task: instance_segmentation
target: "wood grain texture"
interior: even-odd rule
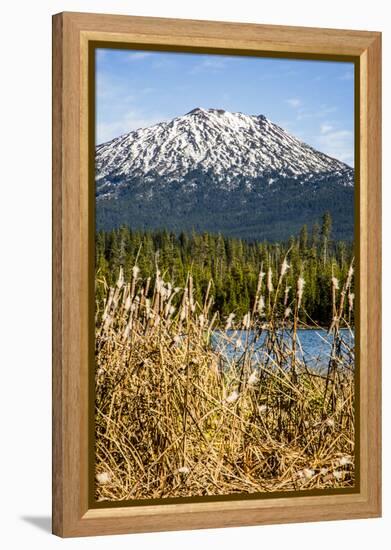
[[[53,532],[60,536],[77,536],[290,522],[375,517],[381,514],[380,435],[380,413],[381,247],[380,221],[381,187],[380,77],[381,33],[242,24],[86,14],[64,13],[53,17]],[[276,52],[280,55],[344,55],[360,61],[360,185],[359,210],[360,238],[359,270],[360,276],[360,482],[360,493],[249,500],[88,509],[88,308],[89,224],[88,191],[88,45],[91,41],[122,42],[147,48],[204,48],[210,51],[255,54]]]
[[[53,54],[52,58],[53,66],[52,136],[53,142],[52,167],[52,244],[53,248],[52,265],[52,321],[53,325],[52,354],[52,436],[53,446],[52,469],[53,473],[52,482],[52,526],[54,532],[61,533],[63,492],[63,477],[62,442],[63,438],[62,427],[62,303],[62,168],[62,52],[62,17],[53,19]]]
[[[362,100],[366,102],[367,116],[366,126],[367,132],[367,149],[366,153],[367,165],[366,175],[367,179],[367,254],[366,263],[368,271],[367,275],[368,313],[366,321],[368,337],[368,344],[367,361],[365,368],[367,379],[367,429],[368,463],[367,467],[368,491],[368,500],[381,512],[381,145],[381,36],[376,41],[372,42],[366,51],[367,89],[367,94]]]

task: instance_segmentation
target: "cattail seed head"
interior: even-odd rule
[[[257,306],[257,311],[260,316],[263,316],[264,314],[265,307],[265,303],[264,299],[262,295],[260,295]]]
[[[354,308],[354,300],[355,294],[353,293],[349,293],[348,295],[349,311],[352,312]]]
[[[302,300],[304,287],[305,285],[305,281],[303,277],[299,277],[297,284],[297,289],[298,305],[298,309],[299,307],[300,309]]]
[[[287,271],[290,267],[287,262],[286,258],[285,257],[281,266],[281,270],[280,275],[282,278],[286,273]]]
[[[239,394],[237,390],[234,390],[226,399],[226,403],[232,403],[236,402],[239,397]]]
[[[97,473],[96,478],[97,482],[101,485],[105,485],[111,482],[111,474],[108,472]]]
[[[303,471],[304,476],[306,479],[310,479],[315,475],[315,471],[314,470],[309,468],[304,468]]]
[[[346,285],[348,287],[350,287],[354,272],[354,270],[353,265],[350,265],[348,272],[347,280]]]
[[[274,289],[272,279],[272,270],[270,266],[268,270],[267,283],[267,288],[270,294]]]
[[[231,330],[230,329],[232,325],[233,320],[235,316],[235,314],[234,313],[230,313],[227,319],[227,321],[225,327],[225,331]]]
[[[124,275],[122,266],[120,266],[119,275],[117,280],[116,285],[118,289],[121,289],[124,284]]]
[[[260,271],[258,276],[257,293],[257,295],[260,291],[262,287],[262,282],[265,275],[265,273],[261,271]]]
[[[291,288],[290,286],[286,286],[285,288],[284,295],[284,306],[286,306],[288,302],[289,292]]]
[[[249,312],[243,317],[242,325],[243,329],[249,330],[248,329],[250,328],[251,320],[251,316]]]
[[[349,456],[344,456],[339,459],[339,465],[342,466],[349,465],[347,464],[352,464],[352,458]]]
[[[132,275],[134,280],[137,280],[138,276],[140,272],[140,268],[136,265],[134,265],[132,269]]]
[[[234,346],[239,349],[242,348],[242,342],[240,338],[238,338],[235,342]]]
[[[130,309],[131,303],[131,297],[128,295],[127,297],[124,305],[125,311],[128,311]]]

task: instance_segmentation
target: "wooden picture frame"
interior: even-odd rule
[[[79,13],[63,13],[53,16],[53,533],[63,537],[269,524],[280,523],[378,517],[381,513],[381,157],[381,33],[375,32],[291,27]],[[249,55],[265,54],[291,58],[344,57],[355,62],[359,102],[359,138],[356,142],[356,156],[359,160],[359,191],[356,204],[356,222],[359,251],[359,358],[359,488],[355,493],[319,495],[253,499],[93,508],[89,502],[89,431],[88,420],[90,411],[88,364],[91,360],[90,303],[92,288],[90,259],[93,253],[89,199],[93,185],[89,171],[88,125],[91,115],[88,99],[90,75],[89,46],[90,42],[114,42],[132,44],[135,48],[184,51],[233,52]]]

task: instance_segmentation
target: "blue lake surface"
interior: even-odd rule
[[[262,348],[267,337],[267,331],[263,332],[260,337],[256,340],[256,335],[254,331],[237,330],[239,331],[228,331],[225,333],[221,331],[215,331],[212,336],[212,347],[228,360],[239,360],[243,354],[246,344],[253,346],[252,359],[255,365],[258,361],[263,361],[267,358],[266,353]],[[328,365],[332,348],[333,337],[326,332],[328,331],[321,329],[298,329],[297,333],[298,337],[296,354],[299,360],[304,360],[309,367],[323,369]],[[340,329],[340,335],[343,342],[341,350],[348,360],[348,350],[346,346],[354,349],[354,335],[347,329]],[[284,331],[281,335],[289,349],[293,345],[289,331]]]

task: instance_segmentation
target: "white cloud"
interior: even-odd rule
[[[297,117],[296,117],[298,121],[308,119],[313,119],[322,118],[327,116],[337,111],[337,107],[333,106],[321,105],[320,108],[315,111],[310,109],[300,108],[297,111]]]
[[[320,135],[318,139],[319,149],[323,152],[346,163],[352,167],[354,164],[354,136],[352,131],[344,129],[337,130],[331,125],[323,124],[320,128]]]
[[[98,122],[96,126],[96,143],[100,144],[115,138],[121,135],[140,128],[145,128],[166,120],[166,118],[162,115],[152,115],[148,116],[141,112],[135,111],[129,111],[122,116],[121,119],[108,123],[102,122]]]
[[[129,53],[128,58],[128,60],[133,61],[141,60],[151,56],[152,54],[151,52],[141,51],[135,51],[137,52],[133,52]]]
[[[136,98],[135,93],[129,93],[129,86],[117,80],[114,81],[107,76],[97,71],[96,80],[97,102],[111,102],[115,101],[117,104],[119,100],[123,104],[124,104],[133,102]],[[137,91],[137,95],[141,92]]]
[[[339,80],[353,80],[354,78],[354,74],[353,70],[349,70],[344,73],[344,74],[339,77]]]
[[[300,107],[302,105],[302,101],[300,99],[296,98],[291,98],[286,100],[286,103],[290,105],[291,107],[296,108]]]
[[[329,123],[326,122],[321,124],[320,129],[321,134],[326,134],[332,131],[334,127]]]
[[[218,71],[226,68],[229,60],[225,58],[206,57],[206,58],[197,63],[190,69],[189,73],[192,74],[200,72],[207,70]]]

